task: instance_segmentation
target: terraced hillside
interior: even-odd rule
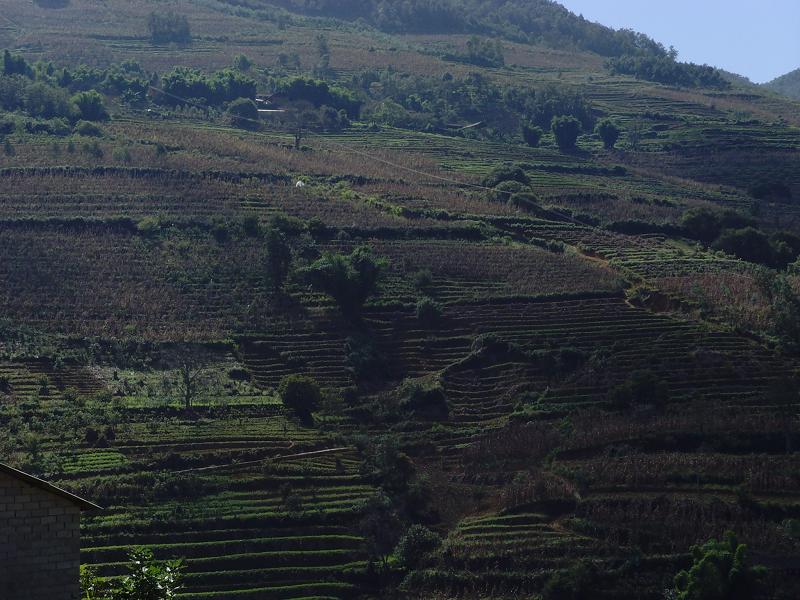
[[[766,574],[752,598],[796,599],[800,524],[798,348],[800,344],[799,104],[739,81],[665,84],[612,71],[607,61],[628,55],[630,38],[563,13],[555,28],[552,3],[506,3],[504,15],[528,15],[512,29],[481,13],[443,30],[412,19],[421,2],[404,3],[407,21],[391,11],[341,15],[352,3],[176,0],[167,9],[188,17],[192,43],[153,40],[147,20],[168,10],[155,1],[8,1],[0,14],[0,43],[11,50],[0,65],[0,458],[104,506],[83,520],[81,558],[109,586],[125,577],[130,547],[147,546],[158,560],[185,559],[181,599],[490,598],[664,598],[678,572],[692,565],[691,547],[733,530]],[[548,125],[561,114],[574,116],[582,128],[574,147],[561,147]],[[620,135],[608,148],[594,124],[610,118]],[[667,50],[638,37],[640,57],[663,58]],[[292,402],[289,388],[300,380],[310,410]],[[238,84],[245,95],[219,99]]]

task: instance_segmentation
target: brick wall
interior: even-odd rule
[[[8,475],[0,472],[0,600],[76,600],[80,599],[79,580],[80,542],[80,509],[67,500]]]

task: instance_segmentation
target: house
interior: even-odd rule
[[[96,505],[31,475],[0,463],[0,599],[5,600],[78,600],[80,596],[79,574],[80,556],[80,518],[82,512],[100,509]]]

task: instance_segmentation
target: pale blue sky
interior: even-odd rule
[[[668,47],[672,45],[679,49],[679,60],[710,64],[748,77],[755,82],[762,83],[800,67],[800,0],[557,0],[564,6],[588,19],[616,28],[629,28],[645,33]]]

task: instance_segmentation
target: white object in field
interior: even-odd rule
[[[298,180],[295,185],[296,188],[302,188],[306,186],[306,185],[303,181],[299,180]]]

